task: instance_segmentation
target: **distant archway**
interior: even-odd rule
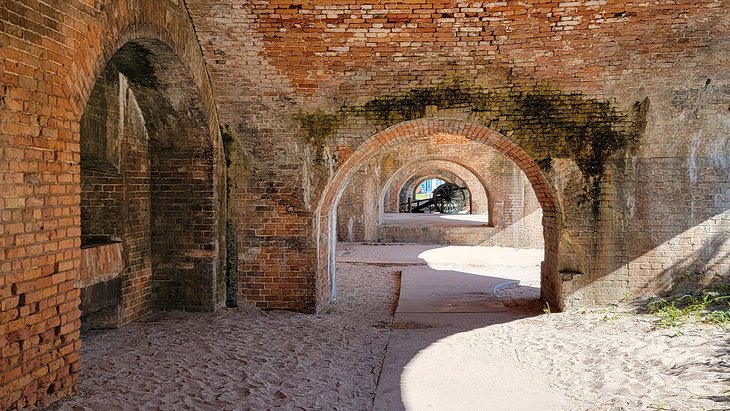
[[[337,205],[347,184],[356,170],[363,164],[383,149],[393,144],[434,135],[460,136],[492,147],[515,163],[524,173],[532,186],[543,211],[542,223],[545,248],[545,256],[541,269],[541,298],[553,308],[559,310],[563,309],[562,287],[558,269],[558,250],[562,216],[554,191],[547,178],[543,175],[535,161],[518,146],[506,137],[494,131],[482,126],[458,120],[429,118],[400,123],[374,135],[364,142],[345,162],[337,171],[323,194],[317,210],[316,221],[316,243],[318,248],[317,295],[318,307],[326,303],[336,295],[335,249],[336,245],[336,215]]]
[[[405,165],[391,175],[384,187],[381,200],[382,212],[398,212],[398,203],[402,200],[398,195],[411,181],[416,176],[427,176],[433,169],[444,175],[450,174],[462,180],[464,184],[469,190],[471,201],[471,212],[475,214],[490,214],[492,197],[483,176],[467,165],[451,158],[433,157],[427,157]]]

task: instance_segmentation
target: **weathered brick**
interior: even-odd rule
[[[358,167],[393,144],[410,144],[436,129],[443,144],[478,141],[511,158],[527,177],[542,207],[546,252],[544,293],[570,305],[602,304],[632,293],[663,291],[680,279],[693,288],[728,274],[728,188],[726,126],[728,76],[727,9],[710,0],[657,2],[542,1],[479,3],[407,1],[338,2],[314,0],[292,9],[288,4],[215,0],[110,2],[104,9],[75,0],[30,8],[25,2],[9,0],[3,4],[15,17],[0,13],[3,35],[0,99],[0,271],[0,286],[26,286],[48,329],[42,331],[33,308],[3,294],[0,326],[9,333],[27,330],[22,361],[15,347],[0,345],[11,365],[1,368],[0,409],[12,409],[44,402],[50,385],[60,395],[71,392],[78,374],[78,290],[74,284],[82,267],[80,245],[94,235],[120,238],[125,246],[125,298],[116,324],[133,321],[156,305],[169,308],[214,309],[223,305],[226,265],[216,257],[225,246],[237,263],[238,295],[260,307],[311,311],[328,300],[326,265],[329,211],[338,205],[335,199]],[[174,89],[186,115],[177,116],[177,130],[158,113],[176,109],[163,94],[142,95],[125,110],[127,141],[120,146],[96,144],[99,167],[89,166],[89,134],[81,115],[113,135],[112,109],[104,122],[98,96],[114,90],[115,58],[135,58],[128,47],[108,62],[124,38],[141,38],[160,89]],[[36,337],[43,339],[63,323],[69,349],[49,348],[52,356],[32,355]],[[555,279],[560,269],[584,272],[564,284]],[[224,133],[229,163],[224,180],[221,129]],[[73,28],[61,33],[46,26],[70,21]],[[630,134],[619,148],[600,145]],[[228,243],[219,228],[228,222],[231,229]],[[187,136],[184,140],[160,140],[162,135]],[[42,17],[43,9],[57,13],[51,20]],[[144,107],[148,97],[161,104]]]

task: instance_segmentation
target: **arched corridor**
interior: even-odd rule
[[[503,344],[520,346],[505,364],[532,364],[562,386],[526,386],[569,401],[550,408],[615,406],[629,409],[662,408],[654,394],[674,399],[666,408],[719,408],[723,393],[711,382],[696,386],[675,376],[652,345],[677,358],[693,381],[724,381],[716,360],[727,354],[710,324],[701,334],[709,349],[672,350],[656,327],[667,325],[666,309],[699,300],[699,321],[726,323],[730,260],[730,119],[726,100],[730,83],[730,11],[725,0],[632,2],[587,1],[451,2],[362,0],[254,1],[206,0],[0,0],[0,409],[16,410],[50,406],[96,410],[124,402],[125,408],[324,408],[373,409],[382,362],[401,366],[389,376],[404,381],[399,393],[403,407],[442,408],[438,395],[453,396],[452,386],[422,377],[441,367],[473,358],[473,377],[460,380],[469,388],[506,370],[492,355],[511,355]],[[364,261],[339,261],[348,247],[406,243],[430,247],[477,264],[529,262],[531,279],[501,286],[512,274],[456,272],[456,277],[475,287],[454,288],[459,296],[435,298],[434,306],[500,303],[512,315],[521,309],[502,300],[529,290],[531,301],[552,314],[458,327],[399,328],[390,310],[419,273],[433,286],[421,296],[431,298],[453,284],[426,268],[380,266]],[[388,338],[423,332],[422,346],[391,363],[384,352]],[[464,257],[456,246],[515,249],[527,255],[478,250],[476,261]],[[629,302],[658,317],[613,312]],[[605,350],[598,337],[623,336],[629,352],[611,340]],[[588,394],[574,399],[561,387],[574,385]],[[504,394],[525,378],[504,377]],[[594,318],[594,309],[605,311],[607,325]],[[587,388],[570,376],[597,382]],[[688,389],[679,394],[659,381]],[[603,363],[626,357],[618,368]],[[435,397],[418,393],[436,386]]]
[[[542,298],[555,309],[562,309],[561,281],[558,272],[558,238],[556,234],[560,231],[560,212],[557,208],[552,188],[533,160],[506,138],[483,127],[454,120],[426,119],[399,124],[375,135],[362,144],[360,149],[351,155],[339,170],[328,187],[319,206],[320,228],[318,243],[321,255],[327,258],[320,258],[319,295],[322,300],[328,301],[331,293],[336,292],[336,274],[333,257],[337,232],[331,228],[338,221],[337,212],[339,203],[348,186],[353,184],[355,191],[361,187],[356,178],[359,168],[368,167],[362,175],[381,176],[381,180],[388,181],[394,177],[381,169],[372,160],[381,154],[392,169],[398,158],[394,153],[401,147],[406,147],[403,163],[420,157],[414,153],[415,147],[426,151],[426,156],[448,154],[450,144],[463,151],[476,151],[475,159],[487,159],[483,167],[493,167],[495,154],[499,165],[504,164],[503,156],[510,160],[507,164],[516,164],[524,177],[518,177],[517,182],[523,178],[531,184],[538,204],[542,211],[542,234],[544,238],[544,262],[541,269]],[[382,192],[388,184],[373,183],[378,187],[353,196],[364,203],[363,218],[367,218],[367,209],[378,211],[378,200],[383,197]],[[482,154],[471,145],[483,145],[494,150]],[[498,192],[497,187],[510,185],[494,178],[494,193]],[[411,237],[404,242],[424,242],[424,236]],[[513,228],[511,222],[503,225],[501,220],[499,229]],[[506,243],[497,239],[496,245],[515,246],[515,243]],[[354,205],[348,203],[344,209],[352,213]],[[457,240],[446,239],[442,242],[459,244]],[[506,239],[520,236],[507,235]],[[368,197],[375,197],[368,204]],[[374,241],[366,236],[365,241]],[[487,243],[486,237],[480,243]],[[521,196],[523,190],[519,185]],[[518,221],[525,216],[520,215]],[[493,234],[490,230],[486,235]]]

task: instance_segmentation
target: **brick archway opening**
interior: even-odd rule
[[[86,328],[112,327],[132,321],[154,309],[213,310],[217,306],[222,285],[217,277],[219,237],[213,143],[210,137],[208,119],[195,83],[177,54],[163,42],[155,39],[136,39],[125,44],[110,58],[96,81],[80,120],[82,262],[80,283],[83,323]]]
[[[341,197],[354,173],[364,164],[384,149],[392,145],[434,135],[457,136],[482,143],[495,149],[513,162],[524,172],[534,191],[543,212],[542,220],[544,243],[544,259],[541,265],[541,299],[554,310],[563,310],[563,292],[558,269],[559,255],[559,240],[562,216],[554,190],[546,176],[541,172],[536,162],[526,152],[505,136],[482,126],[458,120],[440,119],[420,119],[397,124],[370,137],[348,158],[337,171],[324,191],[317,209],[315,231],[317,248],[317,305],[318,309],[336,298],[336,278],[337,206]]]
[[[413,180],[409,180],[407,188],[405,185],[399,192],[399,197],[404,197],[412,199],[416,199],[417,189],[424,183],[430,180],[439,180],[445,183],[454,184],[460,186],[465,187],[465,183],[460,178],[445,171],[434,170],[433,172],[423,175],[414,176]],[[467,187],[464,191],[465,193],[465,197],[466,211],[469,211],[468,206],[470,202],[470,193]],[[434,182],[430,188],[435,189],[436,184]]]
[[[436,157],[429,157],[423,159],[419,159],[403,166],[391,175],[383,188],[380,201],[381,207],[381,214],[390,212],[394,213],[400,211],[398,206],[403,200],[403,193],[409,191],[411,186],[415,187],[413,181],[421,176],[436,175],[434,174],[449,175],[461,180],[469,192],[470,199],[469,210],[470,214],[486,214],[490,222],[491,198],[487,185],[482,176],[469,166],[452,159]]]

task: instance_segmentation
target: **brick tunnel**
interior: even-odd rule
[[[379,155],[395,162],[396,156],[387,149],[398,151],[406,160],[416,156],[414,147],[427,151],[448,152],[450,146],[464,157],[467,153],[476,152],[477,161],[483,161],[485,168],[501,168],[507,165],[522,171],[516,177],[520,181],[524,178],[530,185],[534,204],[530,211],[539,207],[544,241],[545,257],[541,271],[542,298],[550,305],[561,310],[565,304],[559,272],[559,258],[558,253],[561,212],[557,207],[553,190],[535,162],[524,152],[504,137],[484,127],[455,120],[431,119],[421,119],[398,124],[378,133],[362,144],[345,162],[333,178],[324,195],[318,211],[320,232],[318,241],[321,266],[318,279],[319,300],[325,303],[331,298],[336,275],[333,262],[334,247],[337,239],[337,219],[341,220],[340,227],[351,215],[362,216],[363,225],[378,225],[366,222],[368,206],[378,209],[377,201],[381,196],[376,190],[356,189],[369,186],[356,179],[358,169]],[[530,236],[529,232],[537,227],[516,227],[513,221],[500,220],[498,226],[504,230],[518,230],[521,236]],[[488,237],[476,242],[483,244],[497,244],[504,246],[527,246],[522,241],[510,242],[506,239],[514,236],[506,235],[492,243]],[[514,188],[515,183],[508,178],[500,177],[492,187],[505,186]],[[360,241],[383,241],[369,236],[365,227],[362,237],[353,238]],[[343,207],[338,207],[348,185],[356,187],[348,191],[349,197]],[[380,170],[367,169],[360,175],[378,177]],[[500,205],[504,207],[504,202],[512,193],[502,193]],[[485,152],[478,151],[480,145],[492,149]],[[406,242],[419,242],[405,237]],[[539,243],[539,239],[525,242]],[[390,173],[384,172],[386,178],[391,177]],[[494,189],[494,196],[500,190]]]
[[[603,306],[632,295],[662,294],[680,283],[692,290],[730,277],[730,121],[727,98],[730,88],[729,9],[723,0],[640,2],[577,1],[573,2],[333,1],[120,0],[51,2],[0,0],[0,354],[0,410],[47,405],[76,391],[80,371],[81,329],[124,326],[159,310],[212,312],[237,305],[317,314],[336,296],[335,248],[338,240],[373,242],[404,241],[382,222],[425,178],[437,178],[468,187],[469,213],[484,217],[484,230],[461,235],[477,243],[544,248],[540,297],[557,310]]]

